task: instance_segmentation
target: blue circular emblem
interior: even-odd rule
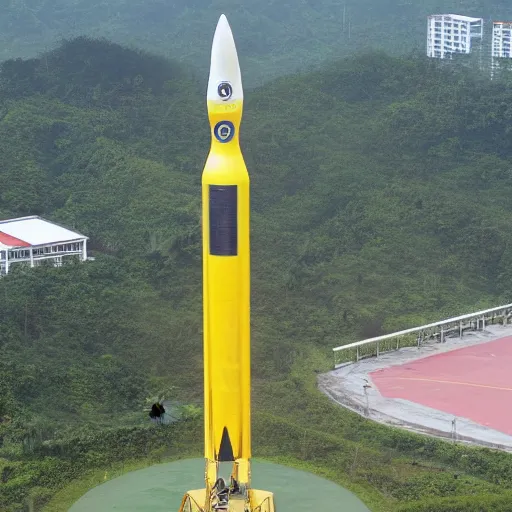
[[[218,94],[220,98],[224,101],[227,101],[232,97],[233,91],[231,84],[228,82],[223,82],[219,84],[218,89]]]
[[[214,130],[214,134],[217,140],[222,143],[226,143],[230,142],[233,138],[235,134],[235,128],[232,122],[228,121],[220,121],[215,125]]]

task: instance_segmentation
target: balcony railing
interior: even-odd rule
[[[486,325],[499,323],[506,325],[512,316],[512,303],[490,309],[468,314],[429,324],[348,344],[337,347],[333,349],[335,368],[370,357],[377,357],[382,353],[394,351],[404,347],[419,347],[423,344],[431,342],[444,342],[446,337],[456,335],[462,338],[465,331],[470,330],[483,330]]]

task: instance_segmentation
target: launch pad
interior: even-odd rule
[[[70,508],[68,512],[109,512],[113,511],[132,512],[168,512],[177,511],[182,500],[184,487],[199,487],[203,484],[204,459],[197,458],[159,464],[143,469],[131,472],[109,481],[92,489],[83,496]],[[273,491],[278,512],[311,512],[317,510],[324,512],[369,512],[368,508],[352,493],[330,481],[309,473],[277,464],[253,460],[251,466],[253,471],[252,482],[255,486]]]

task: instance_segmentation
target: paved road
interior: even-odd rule
[[[125,474],[91,490],[76,502],[68,512],[105,512],[110,511],[137,512],[164,512],[177,511],[184,493],[189,489],[203,487],[204,459],[189,459],[154,466]],[[368,508],[353,494],[332,482],[311,474],[275,464],[252,461],[253,487],[275,492],[277,509],[280,512],[310,512],[314,511],[331,512],[369,512]]]

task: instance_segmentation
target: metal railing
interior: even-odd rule
[[[486,325],[498,323],[506,325],[512,316],[512,303],[490,309],[456,317],[430,324],[372,338],[333,348],[335,368],[370,357],[377,357],[383,353],[398,350],[404,347],[420,346],[424,343],[431,341],[444,342],[446,336],[456,334],[461,338],[466,330],[483,330]]]
[[[187,494],[183,497],[179,511],[180,512],[203,512],[203,507],[202,507],[195,501],[193,497],[188,494]]]
[[[274,507],[273,509],[272,503],[269,497],[267,497],[263,502],[254,509],[254,512],[274,512]]]

